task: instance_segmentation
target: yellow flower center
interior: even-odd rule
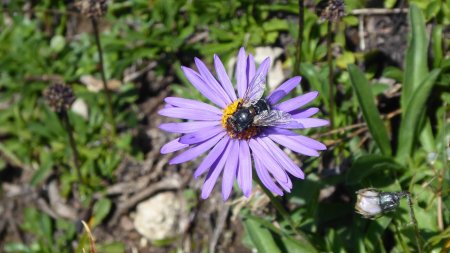
[[[245,130],[239,133],[236,132],[231,125],[228,124],[228,120],[240,107],[243,101],[242,99],[239,99],[230,104],[223,110],[222,123],[223,128],[225,129],[230,137],[236,139],[242,139],[247,140],[258,134],[259,130],[258,127],[252,126],[251,126]]]

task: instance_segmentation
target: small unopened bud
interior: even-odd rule
[[[357,199],[355,207],[356,211],[365,217],[371,219],[376,218],[380,216],[384,213],[394,210],[399,206],[400,200],[403,197],[409,194],[409,193],[401,191],[402,192],[382,192],[376,189],[372,188],[366,188],[356,192],[357,195]]]
[[[80,10],[82,14],[90,18],[94,18],[103,16],[106,13],[107,9],[107,0],[80,0],[74,5]]]
[[[343,0],[321,0],[317,5],[315,9],[316,13],[320,18],[321,22],[322,21],[328,20],[333,22],[338,21],[344,16],[345,12],[345,5]]]
[[[367,218],[372,218],[382,213],[382,210],[380,204],[380,196],[379,191],[369,188],[367,189],[363,189],[356,192],[357,194],[357,199],[355,207],[356,211],[362,215]]]
[[[44,96],[47,102],[51,109],[58,113],[68,110],[75,99],[74,93],[70,87],[63,84],[57,83],[49,86],[44,92]]]

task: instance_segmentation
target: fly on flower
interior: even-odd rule
[[[227,118],[227,122],[224,126],[229,130],[230,134],[236,134],[238,135],[250,128],[254,128],[281,125],[289,123],[291,120],[290,114],[277,110],[272,109],[271,106],[266,99],[262,99],[265,88],[265,76],[263,76],[264,72],[260,72],[259,75],[254,77],[248,86],[244,94],[242,101],[239,101],[236,111],[231,116]]]
[[[198,72],[186,67],[182,67],[183,72],[192,85],[216,106],[198,101],[174,97],[165,98],[166,107],[159,112],[162,116],[188,120],[183,122],[161,124],[160,128],[166,131],[181,134],[181,136],[163,146],[160,153],[165,154],[187,149],[170,160],[170,164],[178,164],[192,160],[208,152],[194,174],[195,178],[207,173],[201,195],[203,199],[208,197],[219,177],[222,173],[222,194],[224,201],[229,197],[235,179],[246,197],[252,192],[252,168],[254,164],[256,174],[265,187],[277,195],[283,195],[283,190],[289,192],[292,188],[292,182],[288,174],[301,179],[305,178],[303,172],[278,145],[307,156],[319,156],[318,151],[327,149],[324,144],[307,137],[298,134],[288,129],[303,129],[327,125],[328,121],[309,117],[319,112],[318,108],[300,108],[313,100],[319,93],[312,92],[278,103],[282,99],[300,83],[301,77],[293,77],[285,82],[263,99],[267,74],[270,67],[270,58],[265,59],[257,70],[252,55],[247,55],[242,47],[238,54],[235,74],[237,95],[219,57],[213,56],[217,80],[200,59],[195,59]]]

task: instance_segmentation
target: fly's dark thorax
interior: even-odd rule
[[[239,134],[240,133],[245,131],[253,126],[253,120],[255,116],[265,111],[269,111],[270,107],[266,100],[260,99],[254,104],[250,106],[246,107],[240,105],[236,111],[227,121],[228,125],[232,127],[233,131]]]
[[[255,115],[259,114],[264,111],[270,111],[270,106],[266,100],[264,99],[260,99],[252,106],[255,110]]]

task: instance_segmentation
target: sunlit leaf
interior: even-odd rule
[[[390,140],[383,122],[375,105],[373,96],[368,82],[363,73],[359,68],[354,65],[349,65],[348,68],[350,75],[351,82],[353,87],[365,119],[369,128],[371,134],[382,154],[389,156],[391,153]]]
[[[400,162],[404,163],[411,153],[413,149],[413,146],[416,142],[418,137],[419,131],[419,122],[420,118],[423,114],[426,107],[425,105],[433,86],[435,83],[440,73],[440,69],[436,69],[431,72],[414,92],[407,107],[405,109],[400,127],[398,143],[399,143],[397,154],[397,158]]]
[[[425,78],[428,72],[427,61],[427,56],[428,42],[425,27],[425,21],[422,12],[415,4],[411,4],[409,10],[409,26],[411,29],[409,36],[408,45],[406,53],[405,63],[404,80],[401,101],[402,108],[408,105],[413,93],[419,86]]]

